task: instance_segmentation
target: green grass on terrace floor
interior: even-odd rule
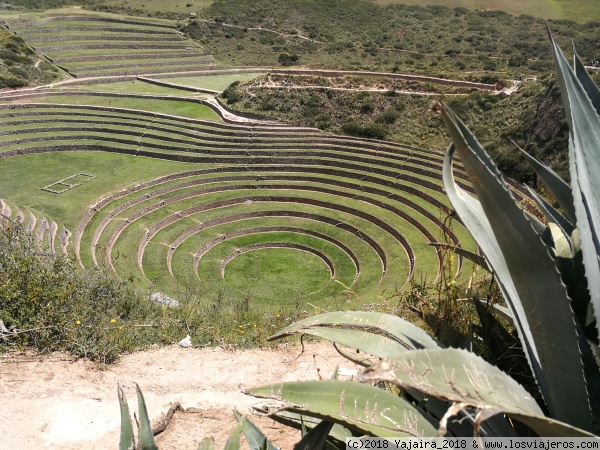
[[[76,85],[72,86],[68,85],[63,87],[69,90],[78,90],[94,92],[107,92],[111,93],[138,94],[169,95],[190,98],[202,98],[197,93],[174,88],[160,86],[137,80],[119,82],[83,85]],[[169,79],[164,81],[170,82]]]
[[[221,92],[226,89],[229,85],[235,81],[247,81],[263,75],[265,73],[239,73],[241,74],[197,75],[185,77],[170,78],[159,79],[159,81],[193,87],[209,89]]]
[[[194,119],[204,119],[218,122],[222,122],[217,114],[211,109],[202,105],[185,101],[153,99],[135,98],[94,96],[80,95],[56,96],[51,95],[35,98],[26,98],[18,100],[12,100],[12,102],[31,103],[42,103],[66,105],[84,105],[105,106],[155,112]]]

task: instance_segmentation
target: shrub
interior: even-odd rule
[[[299,61],[299,57],[297,54],[293,53],[280,53],[278,57],[278,60],[279,64],[285,67],[297,65]]]
[[[389,133],[387,129],[383,126],[375,123],[364,124],[354,121],[345,123],[341,127],[342,132],[351,136],[373,139],[385,139]]]
[[[235,88],[241,83],[238,81],[234,81],[222,92],[221,97],[228,101],[226,103],[231,104],[236,103],[242,99],[242,95]]]
[[[375,107],[373,103],[371,102],[365,102],[361,104],[359,109],[362,114],[369,114],[373,111]]]
[[[8,75],[6,76],[0,75],[0,88],[8,87],[13,88],[22,87],[26,85],[26,81],[18,78],[13,75]]]
[[[392,109],[380,114],[375,117],[375,122],[380,123],[389,124],[393,124],[400,116],[399,112],[394,109]]]
[[[141,301],[125,282],[115,281],[104,268],[80,273],[73,258],[42,253],[36,248],[31,235],[26,234],[20,226],[14,224],[5,228],[0,227],[0,318],[7,328],[17,331],[10,340],[22,346],[31,346],[40,351],[64,350],[105,363],[113,362],[121,352],[135,347],[136,337],[123,325],[142,316],[149,318],[153,314],[147,314],[153,309],[159,314],[160,309],[147,301]]]

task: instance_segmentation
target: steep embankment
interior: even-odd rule
[[[0,24],[0,89],[7,88],[15,88],[27,86],[32,86],[49,83],[61,76],[59,69],[47,61],[33,50],[21,37],[15,35]]]

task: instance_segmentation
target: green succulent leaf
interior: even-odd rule
[[[548,188],[559,204],[571,224],[576,224],[576,217],[571,189],[567,183],[551,169],[539,161],[517,145],[515,145],[538,176]]]
[[[136,387],[138,402],[138,407],[140,419],[139,430],[138,443],[140,450],[159,450],[155,442],[154,437],[150,423],[149,417],[143,394],[136,382]]]
[[[333,422],[323,421],[306,433],[298,443],[294,446],[294,450],[324,450],[328,436],[334,424]]]
[[[215,450],[215,443],[214,439],[211,437],[209,438],[204,438],[199,444],[197,450]],[[225,446],[224,450],[230,450],[239,449],[239,441],[238,443],[238,447],[231,447]]]
[[[404,352],[386,360],[381,361],[366,370],[360,377],[360,381],[366,382],[389,381],[403,388],[415,389],[429,395],[485,412],[484,417],[502,413],[521,421],[543,436],[592,437],[590,433],[561,422],[545,417],[535,400],[518,383],[503,372],[472,353],[457,349],[429,349],[424,350]]]
[[[370,366],[373,362],[367,354],[357,352],[353,349],[338,345],[334,341],[332,344],[337,352],[342,356],[357,365],[362,367],[366,367]]]
[[[339,371],[339,365],[337,365],[332,374],[330,378],[332,380],[336,380],[338,379]]]
[[[319,315],[298,321],[269,337],[269,341],[296,334],[307,333],[307,330],[313,327],[321,327],[359,329],[376,333],[382,334],[395,341],[407,348],[427,348],[438,347],[437,343],[424,331],[412,324],[396,316],[375,312],[337,311]]]
[[[600,91],[592,79],[589,75],[584,65],[578,56],[574,48],[573,47],[574,62],[573,69],[575,73],[577,78],[581,84],[591,101],[598,114],[600,114]]]
[[[579,344],[579,337],[565,286],[562,282],[556,263],[531,221],[531,217],[521,210],[499,172],[485,151],[458,117],[446,105],[440,105],[440,112],[450,132],[454,145],[450,147],[444,162],[443,175],[446,191],[456,211],[479,245],[493,270],[513,315],[522,345],[552,416],[585,429],[594,429],[583,373],[583,365]],[[456,185],[452,172],[452,161],[455,151],[459,154],[477,195],[477,200]]]
[[[533,190],[527,186],[527,188],[531,198],[534,200],[540,209],[544,214],[548,222],[554,224],[559,227],[565,235],[570,237],[575,229],[574,225],[570,222],[559,212],[542,197]]]
[[[571,182],[575,209],[585,268],[592,304],[597,315],[600,310],[600,268],[599,264],[600,244],[598,234],[600,227],[600,207],[597,202],[600,197],[600,119],[590,98],[598,96],[596,90],[589,92],[590,86],[586,83],[587,89],[579,81],[587,76],[580,72],[576,75],[569,66],[561,50],[552,38],[552,48],[567,119],[570,128],[569,151]],[[596,326],[600,326],[599,320]]]
[[[133,431],[131,420],[130,412],[126,398],[122,388],[118,385],[118,396],[120,408],[121,423],[120,436],[119,450],[133,450],[135,446]]]
[[[559,258],[572,259],[575,255],[568,236],[564,232],[559,226],[554,223],[549,223],[549,226],[554,244],[554,252],[556,257]]]
[[[267,438],[261,430],[252,422],[246,417],[241,415],[238,411],[234,411],[235,416],[242,429],[251,450],[260,450],[264,449],[269,450],[277,450],[273,444],[269,442]]]
[[[241,435],[243,431],[243,427],[242,423],[238,423],[238,424],[229,436],[224,447],[224,450],[240,450],[240,445]]]
[[[283,411],[279,408],[266,406],[254,407],[254,409],[262,414],[266,414],[275,421],[284,425],[292,427],[300,430],[303,423],[307,429],[312,429],[322,422],[320,419],[308,416],[304,416],[300,414],[287,411]],[[330,437],[339,442],[345,442],[346,438],[352,437],[352,432],[341,425],[336,423],[332,428],[329,434]]]
[[[356,330],[341,328],[330,328],[322,326],[317,326],[313,327],[300,329],[298,333],[306,334],[325,339],[350,348],[355,349],[380,358],[406,350],[406,348],[395,341],[385,336],[376,334],[362,330]]]
[[[272,399],[282,402],[282,409],[340,424],[347,428],[367,435],[397,437],[426,436],[437,436],[437,430],[430,417],[426,417],[421,411],[400,397],[379,388],[350,381],[313,381],[281,383],[249,389],[246,393],[257,397]]]

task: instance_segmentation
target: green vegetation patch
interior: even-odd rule
[[[166,82],[185,86],[209,89],[221,92],[223,91],[234,82],[240,82],[254,79],[260,76],[264,75],[264,73],[234,73],[228,74],[211,75],[207,74],[199,75],[194,75],[183,77],[171,77],[160,80]]]
[[[196,103],[175,99],[167,99],[113,96],[84,95],[86,93],[67,95],[59,95],[53,96],[51,92],[47,92],[46,96],[34,97],[33,101],[41,103],[64,105],[84,105],[102,106],[154,112],[195,119],[204,119],[217,122],[221,122],[220,117],[209,107]],[[11,100],[11,102],[22,103],[28,103],[33,100],[29,98]],[[4,99],[0,98],[0,102]]]
[[[226,266],[225,275],[225,281],[241,292],[246,293],[253,301],[270,303],[275,301],[279,304],[283,301],[292,303],[300,301],[309,295],[324,288],[330,281],[329,269],[323,260],[312,254],[303,251],[291,249],[270,249],[266,248],[247,252],[236,257]]]

